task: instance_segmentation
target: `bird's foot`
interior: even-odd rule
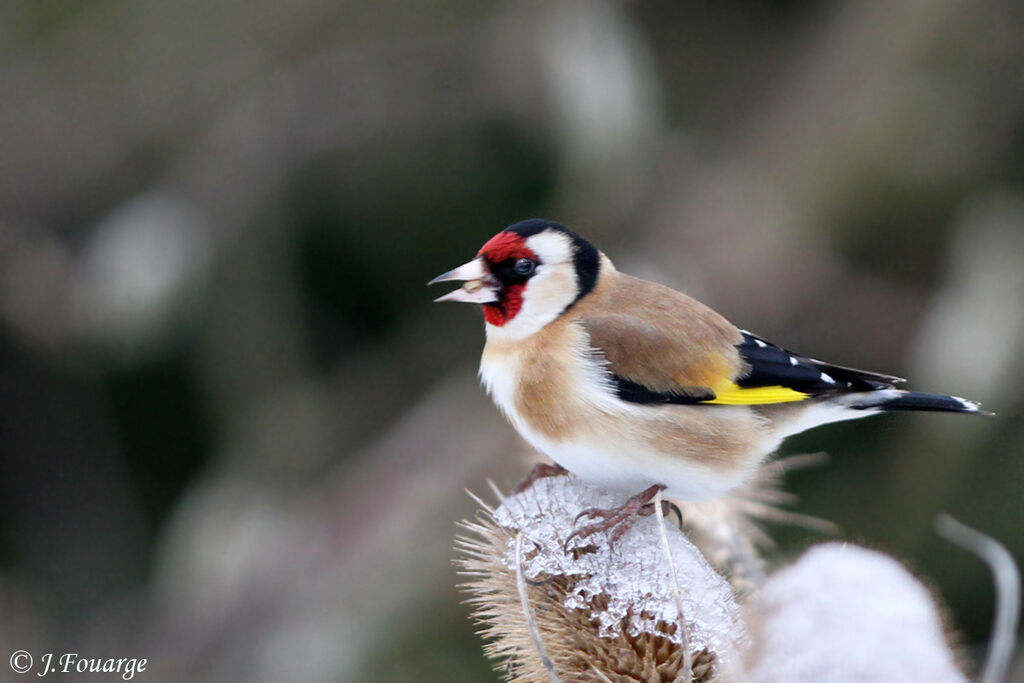
[[[603,520],[577,528],[566,538],[563,547],[568,550],[570,541],[577,537],[584,539],[598,532],[612,530],[610,541],[614,545],[634,524],[639,516],[647,516],[655,512],[654,505],[651,501],[661,491],[665,490],[666,486],[658,484],[650,487],[630,498],[621,507],[608,509],[596,508],[588,508],[577,514],[576,523],[583,517],[598,517]],[[662,501],[662,512],[666,515],[673,511],[682,522],[681,512],[676,505],[667,501]]]
[[[557,464],[539,463],[533,467],[528,475],[521,481],[516,486],[513,490],[513,494],[521,493],[531,487],[537,480],[548,477],[567,475],[569,471]]]

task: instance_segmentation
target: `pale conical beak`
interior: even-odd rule
[[[484,265],[482,258],[479,257],[471,261],[441,275],[426,283],[430,285],[448,281],[465,281],[464,286],[434,300],[435,302],[452,301],[483,304],[497,301],[497,284]]]

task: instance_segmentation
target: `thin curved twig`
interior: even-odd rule
[[[1001,544],[994,539],[960,522],[946,513],[937,516],[934,529],[941,537],[975,555],[987,564],[993,573],[996,592],[996,604],[991,638],[985,664],[978,683],[999,683],[1004,680],[1013,655],[1017,626],[1019,622],[1021,602],[1021,580],[1019,570],[1010,552]]]
[[[542,663],[551,678],[552,683],[561,683],[552,662],[545,651],[529,602],[526,583],[522,568],[522,532],[516,534],[515,546],[516,581],[521,603],[527,626]]]
[[[684,680],[688,681],[692,680],[692,658],[689,646],[683,603],[680,590],[678,584],[676,570],[667,535],[662,508],[662,493],[659,489],[655,495],[653,502],[661,539],[669,570],[669,578],[679,617],[680,640],[683,662]]]

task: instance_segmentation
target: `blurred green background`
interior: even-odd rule
[[[799,511],[837,522],[844,537],[899,557],[943,598],[960,641],[979,656],[988,637],[995,595],[985,566],[932,534],[932,519],[943,510],[990,534],[1023,558],[1024,395],[1024,5],[1013,0],[842,3],[633,1],[412,2],[60,0],[0,4],[0,488],[0,641],[6,649],[150,659],[145,681],[497,681],[481,654],[451,566],[455,522],[474,510],[464,488],[486,494],[488,477],[506,489],[525,472],[527,451],[478,387],[474,375],[483,337],[480,313],[463,306],[432,306],[426,280],[465,261],[492,233],[524,217],[545,216],[579,229],[627,271],[688,291],[740,325],[795,350],[838,363],[909,376],[915,388],[980,399],[998,418],[902,414],[820,429],[787,442],[784,453],[828,451],[830,464],[789,475]],[[797,529],[772,527],[779,562],[822,537]]]

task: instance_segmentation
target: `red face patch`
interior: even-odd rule
[[[536,258],[534,252],[526,246],[526,239],[513,232],[504,231],[499,233],[486,242],[478,252],[478,256],[482,256],[493,263],[499,263],[511,258]]]
[[[483,311],[485,319],[489,324],[500,327],[515,317],[523,305],[523,292],[525,285],[518,284],[507,286],[500,295],[499,302],[484,304]]]
[[[478,254],[491,264],[498,264],[511,259],[529,258],[536,261],[536,255],[526,244],[526,239],[514,232],[503,231],[493,237],[481,247]],[[526,285],[519,283],[514,284],[505,284],[498,293],[499,301],[482,305],[484,316],[489,324],[500,327],[512,320],[522,308]]]

